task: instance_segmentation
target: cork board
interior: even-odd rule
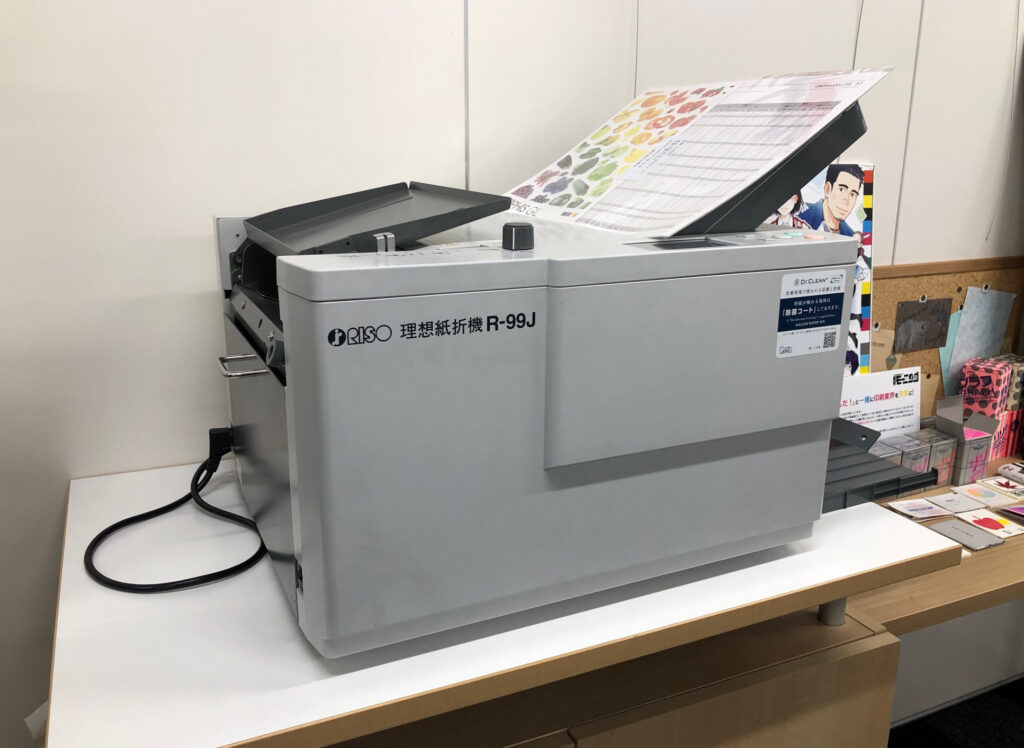
[[[892,350],[897,304],[902,301],[917,301],[923,294],[930,298],[953,298],[952,311],[957,311],[964,301],[969,286],[984,287],[1016,294],[1001,352],[1016,352],[1021,331],[1022,297],[1024,293],[1024,257],[1015,257],[884,267],[875,268],[872,286],[871,312],[872,322],[871,371],[883,371],[889,368],[920,366],[922,375],[922,416],[934,415],[935,400],[944,396],[938,348],[896,354],[896,363],[890,367],[885,360]]]

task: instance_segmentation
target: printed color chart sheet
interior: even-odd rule
[[[746,188],[816,135],[883,77],[888,69],[866,69],[857,71],[768,77],[745,82],[647,90],[554,164],[507,193],[513,200],[512,211],[615,231],[652,236],[669,235],[686,227]]]

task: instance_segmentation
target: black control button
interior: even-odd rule
[[[532,250],[534,247],[534,233],[532,224],[527,222],[510,222],[504,224],[502,234],[502,247],[506,250]]]

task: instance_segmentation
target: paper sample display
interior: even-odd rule
[[[772,76],[749,81],[647,90],[596,130],[589,137],[544,170],[506,193],[512,200],[512,212],[572,222],[602,229],[651,236],[669,236],[699,219],[765,176],[851,106],[886,74],[888,69],[867,69],[850,72]]]

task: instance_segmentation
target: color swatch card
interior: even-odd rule
[[[1011,520],[1003,518],[987,510],[975,510],[956,515],[958,519],[967,522],[988,532],[997,537],[1004,538],[1024,534],[1024,528]]]
[[[928,501],[953,513],[960,513],[979,509],[983,509],[986,505],[965,495],[950,492],[942,495],[929,497]]]
[[[1019,519],[1019,520],[1024,521],[1024,505],[1015,505],[1001,508],[1000,511],[1008,514]]]
[[[1009,478],[1000,476],[981,480],[977,482],[1013,498],[1017,504],[1024,499],[1024,485]]]
[[[893,509],[909,517],[916,519],[923,519],[946,516],[950,516],[954,513],[925,499],[909,499],[907,500],[895,501],[888,504],[889,508]]]
[[[1006,495],[980,483],[974,483],[961,486],[956,486],[953,490],[960,494],[980,502],[989,507],[1001,507],[1019,503],[1018,501]]]

